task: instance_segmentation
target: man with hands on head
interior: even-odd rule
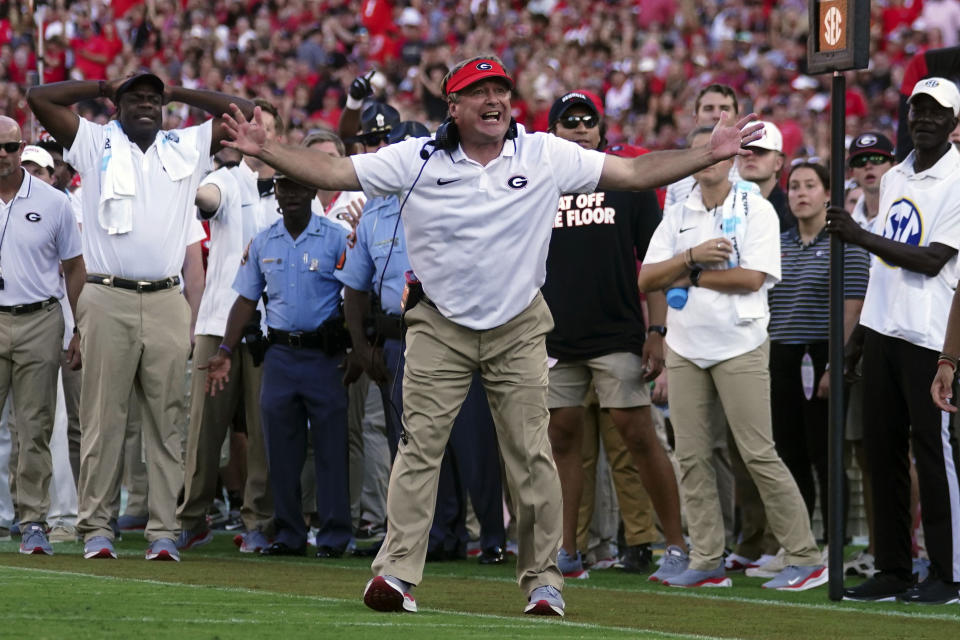
[[[363,189],[369,196],[406,193],[403,212],[410,262],[423,286],[425,301],[405,311],[407,346],[404,379],[404,422],[409,441],[401,445],[391,476],[388,503],[389,530],[363,597],[367,606],[384,611],[416,610],[411,589],[421,580],[440,461],[454,419],[476,370],[480,369],[494,418],[509,485],[517,505],[519,557],[517,579],[528,598],[525,613],[563,615],[562,577],[555,563],[561,535],[560,486],[547,435],[547,374],[545,338],[554,323],[539,291],[544,281],[546,256],[559,195],[604,189],[641,190],[664,184],[737,154],[759,136],[754,114],[733,125],[724,117],[704,147],[654,153],[631,159],[609,156],[544,133],[528,133],[510,120],[513,81],[495,56],[481,56],[455,64],[443,82],[451,125],[434,145],[413,138],[369,154],[340,159],[267,142],[256,112],[251,123],[236,108],[228,119],[232,146],[263,159],[291,177],[321,189]]]
[[[933,77],[917,82],[908,100],[907,127],[915,148],[903,161],[886,172],[881,180],[879,210],[871,231],[861,227],[843,208],[830,207],[826,226],[844,241],[861,246],[875,255],[859,323],[863,336],[862,383],[870,392],[863,405],[864,441],[873,481],[875,565],[879,572],[860,585],[845,590],[844,599],[868,601],[896,600],[913,603],[940,604],[960,601],[960,487],[957,480],[958,446],[954,423],[944,401],[950,388],[948,370],[955,366],[956,351],[952,335],[947,336],[948,315],[957,282],[957,251],[960,246],[960,152],[948,141],[960,114],[960,92],[951,80]],[[919,485],[925,542],[931,565],[927,579],[915,586],[912,576],[910,489],[910,463],[911,443]],[[928,402],[927,379],[940,366],[932,391],[937,405]],[[938,350],[942,348],[947,358],[939,359]]]
[[[252,102],[218,93],[168,86],[154,74],[144,73],[108,81],[66,81],[31,88],[26,99],[40,122],[66,150],[64,159],[82,175],[84,208],[88,213],[82,236],[88,283],[78,303],[77,316],[84,365],[80,408],[82,432],[78,530],[84,537],[85,558],[116,558],[110,522],[112,503],[119,490],[123,437],[131,388],[137,394],[143,413],[143,433],[148,469],[150,519],[145,530],[147,560],[177,560],[176,496],[183,482],[180,435],[175,423],[182,401],[184,372],[191,347],[191,325],[202,294],[202,271],[194,264],[199,253],[187,248],[206,236],[194,215],[196,191],[225,132],[218,117],[194,127],[162,131],[163,104],[176,100],[218,115],[232,105],[241,113],[252,114]],[[110,98],[117,106],[117,119],[104,126],[79,117],[70,107],[77,102],[96,98]],[[188,281],[183,295],[179,286],[181,272],[201,275]]]

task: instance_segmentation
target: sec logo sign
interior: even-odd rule
[[[902,198],[892,204],[888,213],[882,233],[883,237],[898,242],[915,246],[919,246],[923,236],[923,219],[916,205],[910,199]]]

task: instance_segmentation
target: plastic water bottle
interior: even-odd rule
[[[727,263],[728,269],[739,265],[740,252],[737,237],[738,230],[745,224],[744,212],[747,206],[740,204],[748,193],[761,194],[760,189],[755,183],[741,180],[734,185],[734,207],[724,207],[721,230],[724,237],[729,240],[733,248]]]
[[[666,299],[668,306],[677,310],[684,308],[688,298],[688,292],[687,288],[681,287],[674,287],[667,290],[666,295]]]

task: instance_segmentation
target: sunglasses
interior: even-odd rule
[[[877,166],[887,163],[891,161],[890,157],[880,154],[862,154],[851,159],[849,163],[852,168],[864,168],[868,163],[872,165]]]
[[[560,118],[558,123],[566,129],[575,129],[582,123],[586,128],[591,129],[599,125],[599,118],[594,115],[568,115]]]
[[[21,147],[23,143],[22,141],[18,141],[14,142],[10,142],[0,143],[0,148],[7,153],[10,154],[16,153]]]
[[[379,134],[381,133],[372,133],[361,136],[361,143],[365,146],[372,147],[380,145],[383,142],[389,142],[387,133]]]

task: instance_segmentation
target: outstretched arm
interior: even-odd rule
[[[743,148],[762,136],[762,124],[753,122],[757,114],[750,114],[734,124],[728,124],[725,111],[714,129],[708,145],[689,149],[654,152],[634,158],[624,158],[607,154],[597,189],[609,189],[635,191],[653,188],[669,184],[722,160],[738,155],[750,155],[750,150]]]
[[[223,142],[224,146],[236,149],[246,155],[253,156],[273,167],[279,172],[305,185],[324,190],[357,191],[362,189],[350,158],[333,157],[325,153],[301,147],[294,147],[267,140],[259,107],[255,108],[252,120],[248,120],[236,105],[230,105],[230,113],[224,113],[223,120],[228,136]]]

